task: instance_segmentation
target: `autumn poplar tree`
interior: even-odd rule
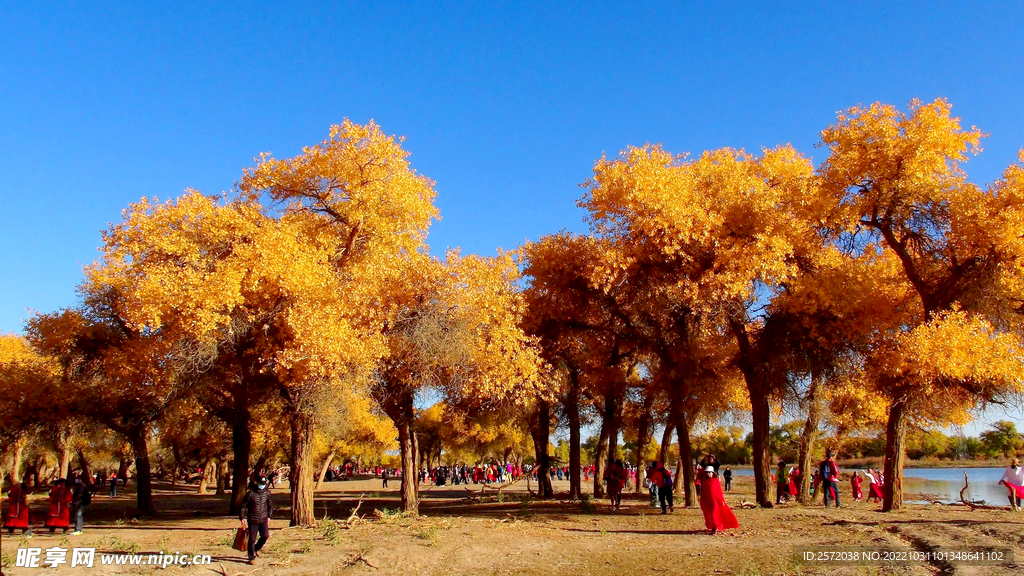
[[[884,510],[902,507],[902,478],[906,433],[910,422],[954,423],[967,421],[970,410],[980,403],[994,402],[1022,389],[1021,322],[1024,298],[1024,166],[1012,164],[998,180],[984,188],[969,181],[961,166],[970,153],[977,153],[982,135],[977,128],[963,129],[947,101],[940,99],[928,104],[913,100],[907,113],[880,103],[851,109],[839,115],[837,122],[822,132],[822,141],[830,154],[819,170],[825,197],[840,204],[843,218],[834,227],[836,233],[866,239],[899,260],[900,276],[915,297],[913,318],[882,331],[865,363],[870,382],[890,401],[886,434]],[[866,241],[847,241],[846,245],[853,255]]]
[[[626,149],[618,159],[600,159],[581,205],[591,212],[593,230],[622,248],[622,267],[644,268],[652,273],[665,275],[677,288],[676,299],[686,303],[690,314],[703,319],[700,323],[720,323],[734,336],[737,363],[747,387],[753,419],[755,479],[758,504],[770,508],[768,440],[771,398],[778,395],[781,383],[772,373],[768,348],[762,338],[763,323],[754,312],[773,291],[798,274],[801,254],[820,242],[813,225],[827,206],[816,194],[812,165],[788,145],[764,151],[760,157],[728,148],[704,153],[695,161],[670,154],[657,145]]]

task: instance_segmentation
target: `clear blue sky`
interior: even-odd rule
[[[540,3],[500,9],[474,4],[325,3],[316,8],[294,3],[126,3],[122,6],[1,1],[0,6],[0,231],[0,332],[18,331],[29,310],[49,311],[73,304],[82,266],[96,259],[101,229],[120,218],[121,208],[143,196],[172,197],[192,186],[210,194],[230,189],[242,170],[263,150],[284,158],[326,137],[329,126],[347,117],[359,123],[374,119],[389,133],[404,135],[414,168],[436,180],[443,220],[432,228],[430,243],[438,254],[451,245],[486,254],[562,229],[584,230],[583,214],[574,204],[595,160],[629,146],[659,141],[676,153],[731,145],[750,149],[790,142],[819,161],[818,134],[845,107],[879,100],[903,105],[912,98],[949,97],[958,116],[990,133],[983,154],[966,166],[976,181],[993,180],[1024,145],[1024,5],[1018,3],[820,4],[784,3],[628,6],[624,3]]]

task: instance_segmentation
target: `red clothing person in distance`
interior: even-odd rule
[[[863,493],[862,488],[863,478],[855,471],[854,474],[851,478],[852,493],[854,500],[861,500],[863,497]]]
[[[7,513],[5,517],[4,526],[12,531],[15,528],[28,529],[30,524],[29,509],[27,501],[27,489],[25,484],[14,484],[9,493]]]
[[[700,497],[700,504],[705,520],[706,527],[714,534],[720,530],[734,528],[738,528],[738,521],[725,501],[721,487],[713,468],[709,466],[705,470]]]
[[[70,506],[72,499],[72,491],[66,487],[64,479],[58,479],[51,489],[49,497],[50,507],[48,518],[44,524],[53,531],[56,527],[65,530],[69,527]]]

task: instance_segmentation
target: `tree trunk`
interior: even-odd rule
[[[207,458],[203,463],[201,470],[201,475],[197,492],[199,495],[206,495],[210,478],[214,473],[214,466],[211,458]]]
[[[621,418],[619,409],[620,405],[618,392],[610,389],[605,399],[605,417],[609,423],[607,440],[608,442],[608,463],[612,462],[618,459],[618,438],[620,430],[620,424]]]
[[[171,474],[171,486],[173,487],[177,486],[178,475],[180,468],[180,451],[178,445],[172,445],[172,454],[173,464]]]
[[[325,478],[327,472],[336,454],[336,450],[331,450],[331,451],[326,458],[322,466],[318,476],[315,484],[314,491],[319,489]]]
[[[820,420],[821,408],[821,399],[818,391],[820,378],[816,373],[812,378],[807,396],[808,412],[806,421],[800,437],[799,450],[797,468],[800,472],[797,498],[800,503],[810,504],[811,468],[811,458]]]
[[[606,468],[607,453],[609,430],[608,416],[606,414],[602,420],[601,432],[598,443],[595,450],[594,459],[594,489],[593,494],[595,498],[603,498],[605,495],[605,490],[603,478]]]
[[[569,373],[570,381],[570,389],[565,402],[569,425],[569,452],[570,486],[569,499],[582,499],[581,456],[581,424],[580,419],[578,370],[570,369]]]
[[[94,482],[92,476],[90,463],[84,453],[84,448],[79,448],[76,455],[78,459],[79,467],[81,470],[83,483],[87,486],[91,486]]]
[[[300,410],[295,412],[291,416],[292,464],[290,480],[291,506],[291,517],[290,526],[311,526],[315,523],[314,512],[313,449],[312,444],[313,440],[315,420],[312,414]]]
[[[769,449],[770,417],[769,389],[759,355],[755,351],[746,327],[746,318],[732,316],[729,320],[730,327],[735,337],[739,350],[739,366],[743,375],[751,404],[755,490],[755,502],[763,508],[772,508],[770,478],[770,453]]]
[[[124,480],[130,465],[129,458],[125,445],[122,442],[122,445],[118,455],[119,459],[119,463],[117,477],[122,483],[124,486]]]
[[[72,450],[71,445],[72,437],[70,431],[66,425],[58,425],[55,441],[55,446],[57,450],[58,462],[58,477],[70,480],[70,465],[72,457]]]
[[[14,452],[12,460],[12,468],[11,472],[13,481],[14,483],[23,482],[27,479],[21,476],[21,471],[23,462],[24,448],[26,441],[23,435],[20,435],[14,443]]]
[[[681,475],[677,473],[676,484],[682,486],[685,506],[691,507],[695,505],[694,492],[694,471],[692,449],[689,426],[684,415],[680,411],[676,417],[677,423],[676,427],[679,445],[679,451],[681,470]]]
[[[652,410],[654,395],[653,391],[648,391],[645,397],[638,424],[636,448],[636,465],[637,471],[635,491],[638,495],[641,493],[646,471],[644,456],[643,457],[650,440],[650,429],[652,417],[651,409]]]
[[[232,495],[229,507],[229,514],[235,516],[239,513],[247,488],[252,439],[249,427],[249,414],[248,407],[243,402],[240,407],[236,405],[236,420],[232,427],[233,468],[232,473]]]
[[[671,444],[672,434],[674,430],[674,424],[670,421],[666,423],[659,449],[659,462],[666,466]]]
[[[770,407],[767,391],[761,387],[750,389],[753,429],[753,461],[757,504],[763,508],[772,508],[770,478],[770,458],[769,445],[770,423]]]
[[[550,467],[550,460],[548,452],[548,445],[550,441],[550,404],[546,401],[539,398],[537,414],[535,420],[532,434],[534,442],[538,481],[538,494],[540,498],[551,498],[554,494],[549,473]]]
[[[399,446],[402,471],[401,484],[401,505],[404,512],[414,515],[418,515],[419,498],[418,493],[419,484],[418,449],[413,423],[414,419],[413,395],[407,392],[400,395],[395,394],[383,405],[384,409],[395,425],[399,434]]]
[[[227,490],[229,482],[228,481],[228,459],[225,457],[218,460],[216,473],[217,475],[217,484],[216,495],[223,495]]]
[[[883,502],[883,511],[900,510],[902,506],[903,486],[902,488],[905,444],[907,429],[906,405],[903,400],[896,401],[890,410],[886,432],[886,449],[884,471]]]
[[[154,513],[155,509],[152,491],[151,472],[148,445],[148,427],[142,426],[133,430],[131,440],[133,450],[135,454],[137,500],[137,506],[140,512],[150,514]]]

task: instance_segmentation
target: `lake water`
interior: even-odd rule
[[[960,502],[959,494],[964,485],[964,472],[968,475],[970,487],[964,496],[971,500],[977,501],[982,500],[991,505],[1009,505],[1006,488],[998,484],[1006,468],[904,468],[904,490],[908,501],[914,501],[913,494],[927,494],[945,502]],[[848,480],[848,475],[855,470],[843,468],[842,472],[847,475],[847,480],[841,482],[842,496],[847,497],[851,490]],[[735,476],[753,476],[752,468],[737,468],[732,470]],[[869,492],[866,478],[863,487],[865,495]]]

